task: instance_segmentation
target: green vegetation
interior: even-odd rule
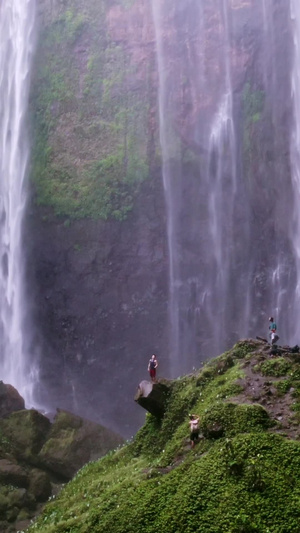
[[[54,214],[72,219],[85,217],[123,220],[132,208],[142,182],[149,176],[149,166],[147,149],[148,83],[147,76],[142,82],[138,81],[139,91],[134,91],[130,85],[136,78],[137,68],[125,44],[117,44],[110,32],[106,17],[108,7],[105,0],[85,4],[80,0],[66,0],[60,7],[53,10],[45,22],[39,43],[31,101],[32,126],[34,138],[32,164],[32,178],[37,205],[52,206]],[[119,2],[126,12],[133,2]]]
[[[292,385],[291,380],[287,379],[285,379],[275,383],[275,387],[277,388],[278,395],[280,396],[284,396],[290,389]]]
[[[243,137],[243,147],[246,170],[249,170],[249,167],[255,159],[258,148],[256,139],[258,135],[257,124],[260,120],[264,109],[265,95],[263,91],[252,88],[251,84],[247,82],[244,87],[242,95],[242,107],[244,124]]]
[[[299,505],[300,485],[300,443],[275,434],[276,426],[262,405],[234,403],[230,398],[242,390],[236,381],[243,376],[242,366],[257,348],[257,344],[243,342],[237,344],[232,350],[209,362],[200,372],[180,378],[171,383],[166,412],[161,421],[148,414],[145,423],[132,442],[110,453],[100,461],[86,465],[63,490],[57,499],[52,500],[38,519],[29,529],[30,533],[97,533],[107,531],[118,533],[130,533],[142,531],[146,533],[173,533],[197,531],[201,533],[291,533],[297,531],[300,515]],[[191,411],[200,415],[203,436],[194,450],[190,450],[188,435],[188,415]],[[298,404],[294,404],[295,415],[298,415]],[[295,365],[289,372],[298,372]],[[274,369],[276,364],[267,367]]]
[[[265,376],[270,376],[277,377],[286,376],[292,368],[292,364],[283,357],[279,357],[277,358],[271,359],[260,364],[255,368],[258,370]]]
[[[249,82],[247,82],[244,87],[242,96],[243,112],[247,122],[250,123],[255,123],[260,120],[262,112],[263,112],[265,96],[264,92],[256,89],[254,90]]]
[[[213,533],[266,531],[288,533],[296,530],[299,518],[298,498],[299,478],[297,474],[300,465],[299,445],[271,435],[242,435],[230,441],[217,442],[201,459],[191,455],[188,460],[167,474],[145,472],[146,463],[140,460],[133,461],[129,468],[121,451],[115,454],[116,465],[109,457],[97,465],[88,465],[64,491],[59,500],[48,505],[47,511],[29,531],[62,532],[95,532],[110,530],[119,533],[138,531],[170,533],[180,531]],[[278,468],[278,464],[285,465],[284,473]],[[239,464],[238,469],[232,467]]]

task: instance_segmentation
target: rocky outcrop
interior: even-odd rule
[[[0,459],[0,483],[6,485],[11,485],[16,487],[20,487],[27,488],[29,485],[29,476],[25,469],[21,467],[21,466],[6,459]]]
[[[4,417],[15,411],[22,410],[25,408],[25,404],[24,400],[13,386],[3,383],[3,381],[0,381],[0,418]]]
[[[167,405],[167,401],[170,390],[170,385],[165,382],[153,383],[143,380],[139,385],[134,399],[138,404],[149,412],[158,419],[162,418],[165,412]]]
[[[39,453],[39,459],[42,465],[48,470],[69,480],[85,463],[95,460],[104,455],[113,448],[121,444],[124,440],[119,436],[114,434],[105,428],[66,411],[58,410],[56,415],[48,438]]]
[[[9,413],[5,412],[5,418],[0,418],[0,531],[7,532],[20,531],[27,527],[29,520],[37,514],[51,495],[58,492],[62,482],[68,481],[86,462],[97,459],[123,442],[122,438],[104,427],[67,412],[58,410],[53,423],[44,415],[33,409],[29,410],[24,409]],[[15,405],[17,410],[21,402],[17,392],[14,388],[2,383],[2,390],[13,392],[13,397],[19,399]]]
[[[33,464],[36,464],[36,456],[40,450],[43,444],[46,440],[51,426],[49,419],[34,409],[29,410],[24,410],[13,413],[8,417],[0,421],[0,428],[2,432],[10,442],[11,448],[14,455],[17,459]]]
[[[48,474],[41,470],[37,469],[33,469],[30,471],[29,486],[29,491],[34,497],[37,502],[43,502],[47,501],[52,494],[52,487],[50,479]]]

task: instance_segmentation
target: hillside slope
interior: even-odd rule
[[[160,421],[148,414],[145,425],[137,434],[133,441],[111,453],[101,460],[85,466],[65,488],[57,499],[50,502],[35,524],[29,528],[28,532],[59,533],[87,533],[109,531],[117,533],[153,532],[173,533],[198,531],[208,533],[249,533],[253,532],[286,533],[299,531],[300,457],[299,429],[300,359],[298,353],[270,357],[268,346],[258,341],[241,341],[230,351],[207,363],[203,369],[171,383],[166,414]],[[202,435],[194,450],[189,450],[188,415],[190,411],[200,414]]]

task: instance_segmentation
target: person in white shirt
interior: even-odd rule
[[[199,416],[194,414],[190,414],[189,416],[190,420],[189,422],[190,430],[190,434],[191,448],[194,448],[195,444],[199,437],[199,422],[200,418]]]

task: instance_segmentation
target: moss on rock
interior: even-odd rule
[[[264,376],[268,376],[279,377],[285,376],[291,372],[292,368],[292,363],[284,357],[280,357],[272,359],[263,362],[256,366],[256,370],[259,370]]]
[[[260,405],[239,405],[231,403],[221,403],[212,406],[206,411],[202,419],[201,428],[202,426],[203,434],[208,438],[218,438],[224,436],[231,436],[245,432],[261,431],[266,429],[271,426],[269,416],[266,410]]]
[[[29,493],[33,495],[34,499],[38,502],[45,502],[50,497],[52,493],[52,489],[50,479],[46,472],[37,469],[33,469],[30,473]]]
[[[59,476],[69,479],[86,463],[91,460],[101,457],[111,449],[122,443],[123,439],[118,435],[98,424],[89,421],[66,411],[58,410],[48,438],[41,450],[39,454],[39,459],[42,465]]]
[[[35,140],[33,147],[32,175],[36,202],[41,205],[52,207],[55,214],[72,219],[86,217],[106,219],[112,217],[119,220],[124,219],[132,207],[142,181],[148,177],[149,169],[148,143],[149,83],[149,73],[151,69],[151,54],[140,58],[143,77],[136,64],[136,55],[139,51],[133,52],[127,42],[127,33],[116,42],[112,25],[115,16],[126,17],[130,5],[111,6],[104,0],[86,3],[81,0],[67,0],[53,7],[43,19],[36,62],[31,101],[32,127]]]
[[[234,345],[232,353],[233,356],[238,358],[241,359],[245,358],[248,354],[255,352],[258,348],[260,344],[260,342],[259,341],[249,340],[242,340],[240,341]]]
[[[47,418],[37,411],[32,409],[14,412],[8,417],[6,419],[0,420],[0,429],[10,444],[12,450],[16,457],[26,460],[35,462],[35,456],[39,451],[46,440],[51,425],[49,419]]]

